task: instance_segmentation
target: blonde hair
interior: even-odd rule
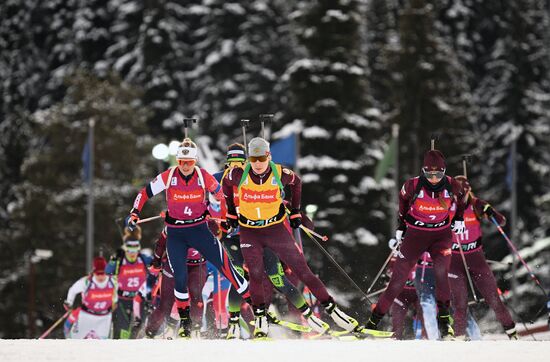
[[[124,230],[123,240],[124,242],[128,240],[141,240],[142,236],[142,231],[140,227],[138,226],[136,226],[133,230],[129,230],[127,226]]]
[[[197,148],[197,145],[189,138],[184,138],[180,146],[190,148]]]

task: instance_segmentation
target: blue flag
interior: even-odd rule
[[[90,152],[89,145],[88,141],[86,141],[82,153],[81,158],[83,165],[82,176],[85,183],[89,182],[90,178]]]
[[[284,138],[279,139],[271,143],[271,148],[270,146],[273,161],[287,166],[292,167],[296,166],[297,158],[297,146],[296,135],[293,133],[288,136]]]

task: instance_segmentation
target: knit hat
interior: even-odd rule
[[[244,145],[238,143],[234,143],[229,146],[227,150],[227,162],[234,162],[234,161],[238,162],[242,162],[246,161],[245,149]]]
[[[460,175],[455,177],[455,180],[459,182],[463,189],[464,193],[471,191],[471,184],[470,186],[468,179],[467,180],[466,176]]]
[[[434,171],[439,171],[444,172],[446,168],[445,159],[442,153],[438,150],[431,150],[426,152],[424,156],[423,166],[423,170],[427,172]]]
[[[197,160],[198,158],[198,151],[197,146],[191,139],[187,138],[185,138],[181,144],[179,146],[177,150],[176,157],[177,160],[184,159],[188,159]]]
[[[93,261],[93,273],[98,275],[105,274],[106,262],[105,258],[101,257],[95,257]]]
[[[269,142],[264,139],[260,137],[255,137],[257,138],[254,138],[249,142],[248,149],[249,156],[256,157],[266,156],[269,155],[270,151],[270,146]]]

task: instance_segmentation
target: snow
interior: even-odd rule
[[[269,362],[294,361],[309,362],[365,360],[384,361],[460,362],[470,360],[488,361],[495,360],[502,362],[522,360],[532,362],[540,362],[547,361],[550,351],[550,343],[527,341],[512,342],[503,340],[495,341],[460,342],[372,340],[346,342],[329,340],[281,340],[265,342],[210,340],[101,340],[0,340],[0,360],[7,362],[41,361],[72,362],[120,361],[121,359],[130,359],[135,362],[140,361],[164,361],[189,360],[230,362],[235,361],[256,361]]]

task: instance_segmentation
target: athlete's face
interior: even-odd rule
[[[104,282],[107,278],[107,275],[104,273],[99,274],[95,273],[94,272],[94,276],[99,283],[100,283]]]
[[[423,169],[423,172],[425,177],[430,183],[434,185],[440,182],[446,173],[443,171],[429,171],[425,169]]]
[[[263,174],[267,169],[271,158],[270,154],[265,156],[261,156],[257,157],[251,156],[249,158],[250,164],[251,162],[251,167],[256,174]]]
[[[126,251],[125,254],[127,260],[131,262],[135,262],[137,259],[139,252],[137,251]]]
[[[228,163],[228,167],[231,169],[236,167],[239,168],[244,168],[245,164],[245,162],[243,161],[232,161]]]
[[[186,176],[190,175],[193,172],[195,164],[196,164],[196,160],[192,159],[181,159],[179,160],[178,161],[178,167],[182,174]]]

